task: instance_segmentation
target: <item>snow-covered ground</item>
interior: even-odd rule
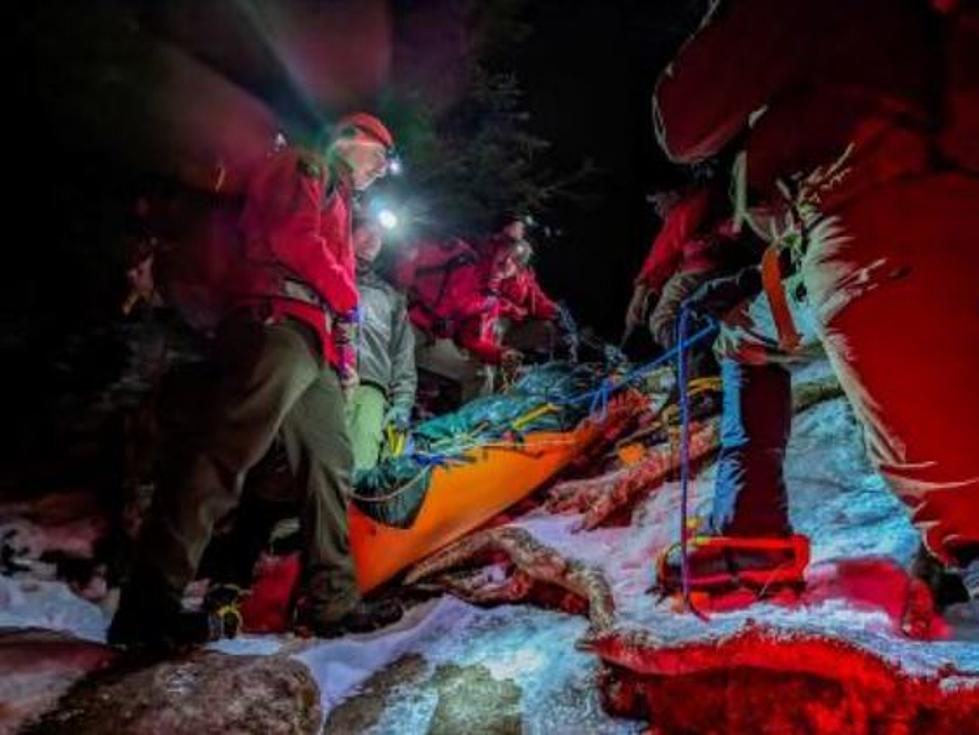
[[[592,656],[574,648],[587,626],[583,618],[518,605],[482,610],[447,597],[413,608],[399,624],[381,633],[310,644],[295,655],[310,667],[321,688],[323,710],[327,713],[374,673],[407,653],[420,653],[432,669],[440,663],[483,664],[496,679],[510,679],[521,688],[523,728],[526,733],[631,733],[641,731],[640,723],[611,719],[601,710],[593,677],[598,665]],[[654,553],[675,538],[678,528],[679,487],[675,482],[660,488],[635,510],[632,526],[575,533],[576,516],[550,516],[538,511],[517,523],[564,554],[602,568],[611,584],[622,620],[652,628],[665,640],[686,640],[741,628],[749,618],[789,629],[822,632],[850,640],[900,664],[911,673],[933,672],[949,662],[962,671],[979,672],[979,643],[954,640],[923,643],[895,635],[891,616],[869,604],[865,609],[837,597],[803,608],[758,604],[746,610],[712,615],[709,622],[675,612],[646,592],[652,582]],[[813,574],[831,567],[833,559],[873,556],[887,557],[906,567],[919,542],[901,507],[864,458],[860,431],[844,399],[836,399],[797,415],[786,466],[793,523],[812,540]],[[66,630],[95,641],[101,638],[108,620],[101,609],[82,600],[57,583],[23,583],[0,577],[0,626],[38,626]],[[371,733],[425,733],[435,706],[435,695],[395,690]],[[216,646],[231,653],[272,653],[291,640],[268,637],[245,637]],[[709,503],[714,467],[710,467],[692,485],[693,508]],[[826,365],[815,365],[799,378],[812,378],[828,372]]]

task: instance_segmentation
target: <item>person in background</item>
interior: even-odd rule
[[[747,243],[741,242],[733,232],[730,203],[721,182],[704,182],[687,191],[667,190],[653,196],[652,201],[663,224],[655,238],[634,285],[634,291],[625,315],[626,339],[648,317],[648,325],[653,341],[665,350],[672,349],[676,339],[676,324],[682,303],[707,281],[730,272],[736,263],[751,260],[753,254]],[[719,375],[719,368],[708,343],[693,347],[690,358],[690,378],[696,378]]]
[[[486,288],[487,268],[485,259],[468,243],[458,238],[417,242],[404,253],[395,269],[395,282],[408,294],[408,309],[415,336],[417,367],[459,385],[462,403],[492,392],[495,367],[518,363],[522,357],[519,352],[502,346],[498,336],[499,302]]]
[[[381,227],[370,220],[355,225],[353,238],[357,264],[357,287],[360,294],[361,325],[359,330],[358,361],[359,384],[354,390],[348,403],[349,428],[356,469],[370,469],[377,464],[387,428],[402,435],[408,429],[415,397],[417,378],[415,366],[415,340],[407,314],[405,297],[375,271],[374,263],[383,246]]]
[[[487,286],[489,292],[497,298],[499,303],[499,325],[500,341],[508,347],[517,349],[524,353],[535,352],[549,359],[554,353],[559,307],[544,291],[539,284],[531,263],[533,248],[525,239],[515,242],[497,257],[497,262],[490,275]]]

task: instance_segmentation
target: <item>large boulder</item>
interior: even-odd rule
[[[110,664],[117,654],[114,650],[104,645],[78,639],[68,635],[52,631],[33,629],[20,630],[0,629],[0,733],[14,732],[25,723],[39,717],[54,706],[62,695],[81,678]]]
[[[65,696],[57,709],[49,713],[28,732],[51,734],[94,735],[110,731],[122,735],[197,735],[201,733],[254,733],[258,735],[293,735],[318,732],[322,718],[319,689],[308,669],[298,661],[284,656],[234,656],[208,651],[199,651],[179,658],[140,665],[121,665],[81,683]]]

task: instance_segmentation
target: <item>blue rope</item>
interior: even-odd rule
[[[676,326],[675,342],[676,346],[676,367],[681,426],[680,469],[681,497],[680,534],[681,568],[681,587],[685,609],[690,610],[690,590],[688,548],[688,494],[689,472],[689,397],[687,387],[687,376],[686,353],[687,347],[686,336],[689,308],[683,305]]]
[[[633,369],[616,382],[607,377],[602,380],[598,387],[563,400],[556,395],[552,398],[549,390],[548,398],[551,402],[573,406],[589,402],[589,415],[596,417],[598,421],[603,421],[607,418],[610,399],[615,392],[645,378],[657,368],[678,356],[682,356],[681,344],[685,350],[700,342],[713,333],[718,328],[714,322],[698,331],[692,336],[679,343],[653,360]],[[453,459],[447,454],[443,454],[405,451],[405,456],[410,456],[420,464],[431,465],[440,465],[449,463]],[[681,396],[685,396],[685,389],[681,389]],[[681,320],[684,318],[681,312]]]
[[[596,396],[603,393],[605,401],[615,392],[629,385],[639,382],[650,374],[657,368],[670,361],[675,359],[680,352],[678,343],[671,349],[663,353],[653,360],[638,367],[627,373],[617,382],[613,384],[607,377],[597,389],[590,390],[566,400],[568,405],[579,405],[589,401],[591,406],[601,405],[595,403]],[[684,349],[688,349],[703,340],[714,332],[717,327],[716,323],[711,323],[684,340]]]
[[[680,466],[681,499],[680,528],[681,578],[681,589],[685,610],[696,614],[702,619],[707,620],[706,616],[694,606],[690,597],[690,575],[688,551],[689,539],[689,519],[690,431],[689,393],[687,383],[687,351],[692,343],[686,336],[690,314],[690,309],[685,303],[681,308],[676,324],[676,366],[681,427]],[[717,327],[716,323],[712,321],[707,330]]]
[[[607,418],[608,410],[608,405],[611,393],[614,388],[612,381],[608,378],[604,378],[599,387],[594,393],[589,410],[590,415],[597,418],[600,422]]]
[[[411,458],[420,465],[425,466],[443,466],[449,464],[451,457],[443,453],[411,453]]]

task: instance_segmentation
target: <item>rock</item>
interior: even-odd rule
[[[19,630],[3,629],[0,633],[0,705],[0,733],[12,733],[26,723],[39,717],[55,706],[59,698],[76,682],[87,674],[104,668],[115,658],[116,652],[107,646],[82,640],[57,632],[35,629]]]
[[[344,701],[332,710],[323,728],[323,735],[346,735],[365,732],[375,725],[389,704],[404,693],[406,686],[416,690],[427,669],[426,659],[418,654],[408,654],[398,659],[366,680],[356,695]]]
[[[607,634],[594,648],[605,661],[599,680],[604,706],[611,715],[641,718],[662,735],[680,735],[693,732],[724,732],[733,735],[763,733],[911,733],[926,732],[932,735],[952,735],[974,731],[979,713],[979,689],[974,672],[960,672],[950,663],[947,670],[924,675],[867,648],[829,634],[751,624],[732,634],[701,634],[688,641],[662,642],[654,631],[640,628],[623,629]]]
[[[489,670],[483,665],[461,666],[446,663],[437,668],[430,682],[438,689],[438,702],[428,730],[428,735],[453,735],[457,733],[466,733],[486,735],[519,735],[522,731],[520,704],[521,690],[512,680],[506,679],[501,681],[493,678]]]
[[[436,702],[427,730],[428,735],[455,735],[460,732],[475,735],[518,735],[522,732],[521,689],[509,679],[497,680],[484,665],[460,666],[452,663],[439,665],[429,676],[430,666],[423,656],[411,654],[402,657],[368,679],[357,693],[331,711],[322,735],[343,735],[366,732],[377,725],[388,710],[407,700],[417,704]]]
[[[178,658],[146,665],[118,667],[82,682],[63,698],[57,710],[48,713],[29,733],[52,735],[95,735],[109,731],[123,735],[197,735],[201,733],[252,733],[264,735],[316,733],[321,720],[319,689],[311,674],[300,662],[282,656],[232,656],[210,651],[198,651]]]

